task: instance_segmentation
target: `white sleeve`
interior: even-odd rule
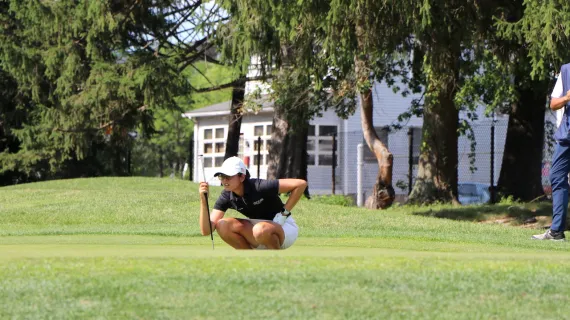
[[[564,112],[564,108],[561,108],[555,111],[556,121],[556,127],[559,127],[561,123],[563,116]]]
[[[559,98],[563,96],[564,95],[563,88],[562,80],[562,76],[560,73],[559,75],[551,95],[552,98]]]

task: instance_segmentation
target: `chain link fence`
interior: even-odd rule
[[[499,178],[508,126],[507,121],[498,121],[493,124],[490,120],[488,122],[472,125],[465,133],[458,138],[458,184],[463,185],[478,185],[487,189],[491,185],[496,186]],[[359,191],[358,184],[358,145],[363,144],[363,159],[360,165],[361,175],[361,191],[365,200],[371,193],[378,174],[378,165],[375,157],[366,144],[361,131],[339,132],[335,137],[336,141],[334,153],[337,159],[337,165],[334,177],[325,178],[334,180],[334,190],[342,190],[342,194],[351,195],[356,199]],[[421,145],[421,127],[406,127],[396,130],[387,127],[377,129],[377,134],[393,155],[393,183],[396,194],[397,201],[405,201],[416,179]],[[552,144],[547,138],[545,144],[543,156],[542,180],[545,192],[549,193],[550,185],[548,177],[552,152]],[[548,131],[545,136],[550,137]]]

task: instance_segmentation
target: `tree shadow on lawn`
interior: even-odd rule
[[[411,214],[416,215],[433,217],[463,221],[469,221],[481,223],[496,223],[533,228],[547,228],[551,225],[552,206],[551,202],[544,201],[542,202],[501,204],[495,204],[462,206],[438,209],[432,207],[420,208],[411,211]]]

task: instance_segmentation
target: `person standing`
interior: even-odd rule
[[[553,214],[551,227],[545,233],[531,236],[534,240],[544,240],[565,241],[566,220],[568,207],[568,193],[569,189],[568,176],[570,172],[570,126],[569,122],[570,112],[570,64],[565,64],[562,67],[551,96],[550,106],[551,110],[556,111],[563,108],[563,113],[557,130],[554,136],[556,143],[554,152],[551,163],[550,178],[552,190]]]

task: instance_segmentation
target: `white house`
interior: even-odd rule
[[[309,191],[313,194],[332,194],[332,133],[337,133],[338,143],[335,194],[357,195],[357,148],[359,144],[364,143],[363,185],[364,199],[371,193],[378,171],[377,162],[368,149],[362,134],[359,107],[354,114],[347,119],[341,119],[332,111],[325,112],[323,116],[310,121],[311,126],[308,138],[309,159],[308,174]],[[407,195],[408,191],[409,154],[410,148],[408,132],[413,136],[412,149],[414,164],[416,164],[420,146],[422,119],[415,117],[403,124],[403,129],[389,132],[384,129],[397,122],[398,116],[409,108],[413,96],[403,97],[400,93],[395,93],[385,83],[376,83],[373,89],[373,99],[374,107],[373,122],[381,139],[387,144],[394,157],[393,181],[397,195],[401,197]],[[206,179],[212,181],[214,173],[223,161],[231,101],[222,103],[185,113],[184,116],[194,121],[194,175],[193,180],[197,182],[202,179],[202,170],[197,155],[203,155]],[[257,178],[259,162],[259,176],[265,179],[267,171],[267,152],[271,137],[273,110],[270,103],[266,103],[258,112],[246,112],[242,119],[239,155],[249,166],[251,175]],[[460,137],[458,147],[459,155],[458,180],[490,183],[490,156],[491,152],[490,139],[490,130],[492,119],[484,117],[482,108],[478,113],[480,119],[472,124],[476,141],[475,172],[470,171],[470,140],[464,136]],[[498,180],[508,120],[508,116],[498,115],[494,124],[496,125],[494,171],[494,183]],[[257,137],[261,137],[261,159],[257,160]],[[255,84],[247,84],[246,93],[250,92]],[[411,177],[415,178],[416,165]]]

